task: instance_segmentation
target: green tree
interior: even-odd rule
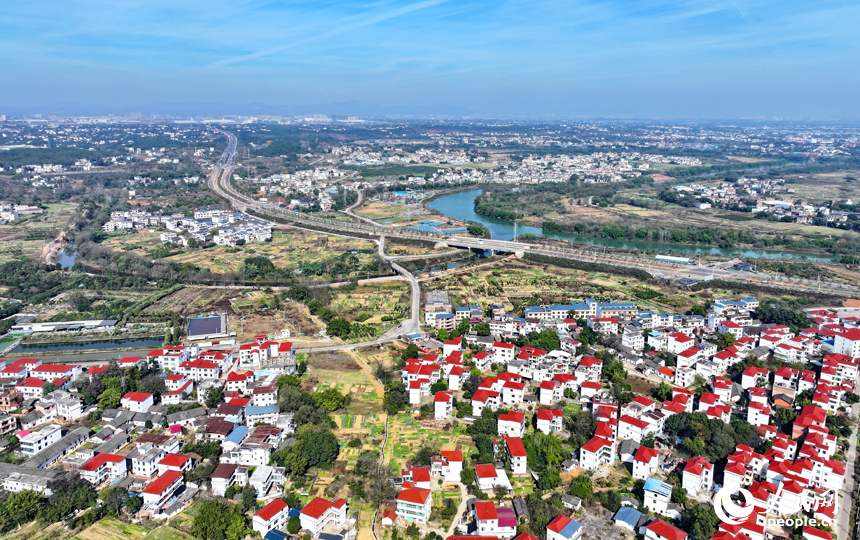
[[[46,503],[46,499],[40,494],[30,490],[26,490],[10,494],[3,505],[4,512],[17,524],[32,521],[36,516]]]
[[[590,475],[584,473],[581,474],[572,482],[571,491],[574,496],[578,497],[584,501],[588,500],[591,496],[593,492],[593,484]]]
[[[720,521],[710,505],[707,506],[696,504],[691,505],[682,512],[681,527],[683,530],[689,532],[692,537],[698,539],[704,539],[711,538],[716,532]]]
[[[461,470],[460,477],[461,482],[465,485],[471,485],[475,483],[476,479],[476,473],[473,467],[468,467]]]
[[[659,386],[654,390],[654,394],[657,400],[662,401],[668,401],[672,399],[673,393],[673,387],[665,382],[661,382]]]
[[[342,394],[334,387],[330,387],[320,392],[315,392],[312,396],[318,406],[322,406],[329,412],[333,412],[344,407],[349,404],[351,398]]]
[[[117,408],[120,404],[122,395],[120,390],[116,388],[106,388],[98,397],[99,404],[102,409]]]
[[[51,382],[47,382],[42,385],[41,391],[42,389],[42,395],[45,396],[58,389],[60,387],[55,384]]]
[[[473,326],[473,330],[480,336],[486,337],[491,335],[490,327],[488,323],[480,323]]]
[[[293,535],[297,534],[301,528],[301,524],[299,518],[294,516],[289,519],[287,526],[287,532]]]
[[[224,395],[223,391],[220,386],[213,386],[208,388],[206,392],[204,401],[207,408],[214,408],[224,401]]]
[[[125,500],[125,507],[129,514],[135,514],[141,509],[143,505],[143,499],[139,496],[136,495]]]
[[[349,336],[351,329],[351,323],[342,317],[335,317],[328,322],[326,329],[327,334],[331,336],[336,336],[345,339]]]
[[[215,499],[202,502],[197,508],[198,510],[193,520],[191,533],[200,540],[237,540],[245,535],[246,519],[239,508]]]
[[[692,437],[690,438],[686,438],[683,442],[684,446],[692,455],[697,456],[705,454],[705,440],[701,437]]]

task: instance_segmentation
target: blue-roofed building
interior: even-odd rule
[[[276,403],[271,405],[261,406],[247,406],[245,410],[245,418],[246,426],[252,427],[257,424],[263,424],[276,425],[277,423],[280,412],[279,406]]]
[[[241,445],[247,437],[249,432],[248,428],[244,426],[236,426],[224,439],[222,446],[225,451],[228,451]]]
[[[668,506],[671,501],[671,495],[672,487],[671,485],[656,478],[650,478],[645,482],[644,489],[644,506],[649,510],[658,514],[667,515],[668,510]]]
[[[262,537],[266,540],[287,540],[292,537],[288,534],[278,530],[271,530]]]
[[[547,540],[579,540],[582,535],[582,525],[578,522],[564,515],[559,515],[547,525]]]
[[[627,506],[622,506],[614,517],[615,525],[629,530],[635,533],[638,529],[637,527],[640,519],[642,518],[643,514],[633,507]]]
[[[452,313],[444,313],[442,314],[437,314],[433,320],[433,324],[434,328],[439,329],[445,328],[448,331],[452,331],[455,329],[456,325],[455,315]]]

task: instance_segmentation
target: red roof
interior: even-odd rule
[[[546,420],[551,421],[557,416],[563,416],[563,412],[559,410],[545,409],[541,409],[537,411],[537,420]]]
[[[642,420],[632,417],[628,415],[624,415],[619,419],[619,423],[623,422],[637,427],[640,429],[644,429],[648,427],[648,423]]]
[[[563,515],[559,515],[554,519],[547,525],[547,529],[552,531],[556,533],[560,533],[572,520],[568,517]]]
[[[611,446],[610,441],[600,437],[594,437],[580,448],[592,453],[596,453],[602,448],[607,446]]]
[[[425,504],[430,496],[432,490],[421,488],[408,488],[410,489],[405,489],[400,492],[397,498],[398,501],[403,501],[415,504]]]
[[[431,482],[430,472],[428,467],[422,467],[418,468],[414,467],[413,468],[409,468],[414,482]]]
[[[183,477],[183,472],[168,470],[148,486],[143,492],[144,494],[161,495],[166,490],[179,478]]]
[[[640,446],[637,451],[634,457],[634,460],[646,463],[650,463],[650,461],[658,455],[658,451],[654,449],[643,446]]]
[[[141,357],[133,357],[129,356],[127,357],[123,357],[117,362],[120,363],[136,363],[141,360]]]
[[[434,398],[434,402],[441,402],[446,403],[452,401],[453,393],[448,391],[440,391],[435,394]]]
[[[512,457],[526,457],[527,454],[522,441],[519,437],[509,437],[505,439],[507,445],[508,451]]]
[[[480,464],[475,466],[476,473],[479,478],[494,478],[497,476],[495,466],[491,464]]]
[[[178,454],[168,453],[158,464],[161,465],[176,467],[182,467],[186,462],[192,459],[191,456]]]
[[[509,421],[518,423],[522,423],[524,420],[524,413],[517,411],[511,411],[507,413],[500,415],[498,418],[499,421]]]
[[[64,374],[78,366],[68,365],[48,364],[44,364],[37,367],[32,370],[35,373],[51,373]]]
[[[329,501],[319,497],[315,497],[312,501],[303,507],[300,513],[308,516],[312,518],[317,519],[323,515],[333,504]]]
[[[88,460],[81,468],[81,470],[88,471],[95,471],[102,465],[109,462],[112,463],[118,463],[125,460],[126,456],[123,456],[105,453],[101,453]]]
[[[107,370],[109,366],[93,366],[88,369],[88,374],[90,375],[94,375],[98,373],[100,373]]]
[[[463,458],[462,451],[440,451],[440,455],[445,458],[450,462],[462,462]]]
[[[655,533],[659,536],[671,540],[684,540],[689,535],[682,530],[675,527],[658,518],[657,518],[645,528]]]
[[[288,507],[287,503],[282,499],[274,499],[255,514],[255,517],[259,517],[268,522],[270,520],[276,515]]]
[[[127,399],[131,401],[137,402],[141,402],[145,401],[153,396],[153,394],[141,392],[129,392],[121,398],[123,399]]]
[[[487,501],[476,501],[474,504],[475,513],[478,520],[492,520],[498,517],[494,503]]]
[[[26,387],[39,388],[48,383],[41,379],[36,378],[32,377],[29,377],[24,379],[15,386],[20,387]]]

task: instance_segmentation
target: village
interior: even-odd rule
[[[401,371],[386,387],[387,427],[405,416],[471,436],[474,446],[435,448],[404,461],[391,457],[389,466],[397,471],[369,524],[350,508],[359,504],[353,492],[297,490],[296,466],[282,456],[299,453],[311,431],[306,410],[286,405],[284,391],[294,398],[309,368],[290,342],[259,336],[252,342],[190,342],[150,351],[145,357],[123,357],[102,367],[44,363],[35,357],[3,362],[0,431],[19,442],[20,463],[0,463],[4,490],[14,493],[29,490],[51,497],[52,482],[72,471],[94,486],[120,487],[141,500],[131,519],[170,520],[206,497],[253,496],[259,503],[251,521],[253,530],[269,540],[282,540],[300,532],[321,539],[363,537],[361,530],[417,529],[459,540],[515,539],[580,540],[602,519],[621,537],[642,536],[647,540],[696,540],[707,527],[693,509],[711,500],[713,492],[750,493],[753,511],[739,523],[712,523],[714,540],[758,540],[793,536],[793,529],[774,525],[773,517],[802,516],[810,523],[797,530],[807,540],[844,539],[853,500],[843,495],[851,487],[856,446],[852,419],[856,414],[860,321],[854,308],[814,309],[804,313],[805,328],[760,322],[766,310],[755,297],[717,298],[703,314],[674,314],[640,310],[635,303],[582,302],[525,307],[523,317],[508,313],[504,305],[453,307],[444,291],[431,291],[425,300],[423,332],[403,336]],[[533,515],[538,493],[559,496],[563,505],[546,524]],[[323,386],[310,395],[336,412],[345,399],[334,386]],[[445,501],[450,525],[440,525],[440,495],[449,490],[461,495],[458,508]],[[612,508],[609,514],[596,513],[588,498],[599,491],[614,498],[596,508]],[[139,379],[135,391],[121,392],[117,375]],[[552,348],[514,344],[523,338],[559,345]],[[98,380],[100,394],[91,395]]]

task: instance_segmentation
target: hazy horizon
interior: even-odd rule
[[[56,2],[12,4],[0,8],[0,43],[5,83],[0,91],[0,114],[59,112],[71,114],[132,112],[182,114],[178,111],[141,110],[159,107],[260,109],[256,114],[341,114],[547,118],[718,118],[854,120],[860,117],[860,75],[852,67],[860,55],[859,4],[840,1],[678,1],[458,2],[439,0],[374,2],[361,6],[345,2],[186,1],[180,4],[161,0],[105,4],[91,0],[71,4]],[[213,114],[249,114],[226,110]],[[313,110],[327,106],[343,111]]]

